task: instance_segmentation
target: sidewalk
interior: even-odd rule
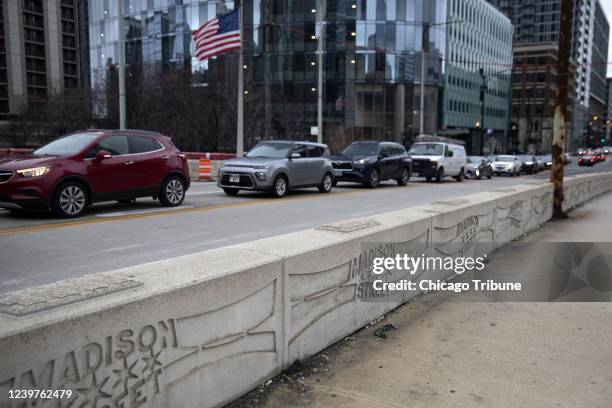
[[[336,408],[443,407],[533,407],[610,408],[612,404],[612,303],[510,303],[452,302],[448,296],[428,295],[398,309],[376,325],[366,328],[293,368],[229,406],[234,407],[332,407]],[[527,241],[588,241],[612,242],[612,222],[609,211],[612,206],[612,192],[573,211],[569,220],[551,222],[527,237]],[[386,340],[374,336],[374,331],[386,324],[391,324],[397,329],[386,332]]]

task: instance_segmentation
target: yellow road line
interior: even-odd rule
[[[241,202],[234,202],[214,205],[203,207],[190,208],[152,212],[129,214],[105,218],[89,218],[72,221],[29,226],[0,229],[0,237],[26,233],[38,232],[57,229],[109,222],[123,221],[126,220],[187,213],[212,211],[212,210],[251,206],[263,204],[280,204],[295,200],[318,199],[331,196],[346,195],[366,192],[362,190],[353,190],[344,192],[337,192],[330,194],[320,194],[316,196],[312,195],[289,197],[282,199],[256,199],[251,201]]]

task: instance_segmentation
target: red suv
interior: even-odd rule
[[[40,148],[29,155],[2,159],[0,163],[0,207],[12,210],[50,209],[59,217],[78,217],[88,205],[95,202],[116,200],[121,202],[149,196],[160,200],[162,205],[172,207],[180,205],[190,184],[187,160],[173,144],[170,138],[153,132],[129,130],[83,130],[64,136]]]

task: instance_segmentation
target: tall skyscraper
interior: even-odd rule
[[[484,153],[505,150],[509,116],[510,83],[512,60],[512,40],[513,30],[510,20],[484,0],[448,0],[448,11],[447,44],[447,69],[445,81],[443,126],[447,129],[446,134],[464,139],[469,152],[479,154],[482,142]]]
[[[607,72],[609,33],[610,27],[607,19],[599,1],[594,2],[593,31],[593,37],[591,55],[590,85],[587,134],[585,140],[581,141],[583,146],[596,147],[601,146],[605,141],[608,116],[607,111],[607,80],[606,82]]]
[[[83,9],[85,2],[74,0],[4,0],[0,9],[0,115],[21,115],[28,109],[34,112],[43,105],[49,96],[62,93],[66,89],[75,89],[84,85],[83,68],[87,63],[81,59],[80,46],[80,36],[81,30],[79,14]]]
[[[603,57],[607,58],[608,31],[607,27],[608,23],[598,0],[574,0],[572,28],[572,58],[575,65],[575,81],[574,98],[571,117],[568,130],[568,149],[574,149],[579,145],[585,145],[589,128],[589,124],[595,115],[590,111],[591,101],[603,100],[602,94],[605,90],[605,84],[601,80],[600,72],[593,73],[593,69],[597,70]],[[521,47],[531,44],[548,42],[558,45],[560,25],[560,2],[556,0],[487,0],[509,17],[514,25],[514,44]]]
[[[420,63],[424,53],[426,58],[424,129],[430,134],[439,129],[442,121],[442,95],[446,40],[447,0],[355,1],[326,1],[324,13],[324,138],[334,149],[354,140],[365,139],[384,139],[408,142],[418,134],[420,126]],[[320,34],[318,20],[318,2],[314,0],[296,2],[292,0],[259,0],[243,2],[245,91],[249,93],[245,102],[245,111],[261,105],[261,113],[248,125],[252,128],[244,134],[247,147],[260,138],[310,138],[311,126],[317,126],[317,41]],[[194,58],[191,32],[208,20],[228,11],[228,3],[208,0],[198,2],[126,1],[123,12],[126,30],[126,59],[129,71],[138,71],[138,76],[156,75],[183,69],[199,75],[200,85],[210,87],[226,84],[228,93],[233,99],[237,65],[237,52],[232,52],[201,63]],[[90,1],[89,13],[91,74],[92,86],[103,87],[107,82],[108,67],[117,61],[117,21],[119,13],[113,1]],[[426,35],[427,51],[422,52],[424,24],[434,24]]]

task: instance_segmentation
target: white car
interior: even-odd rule
[[[467,165],[467,156],[464,146],[457,144],[445,142],[418,142],[413,144],[409,152],[412,159],[413,173],[430,181],[435,178],[436,182],[442,182],[446,176],[452,176],[458,181],[463,181],[466,173]]]
[[[507,174],[513,176],[519,176],[521,168],[521,163],[518,157],[513,155],[501,155],[494,158],[492,165],[493,171],[495,175]]]

